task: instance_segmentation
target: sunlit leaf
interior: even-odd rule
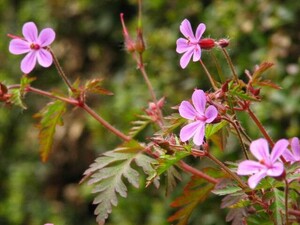
[[[60,101],[56,101],[48,104],[38,113],[34,116],[41,118],[40,122],[37,126],[39,130],[39,136],[40,152],[41,158],[43,162],[47,161],[49,155],[52,148],[55,131],[57,125],[62,126],[63,122],[62,117],[66,110],[66,105],[64,102]]]
[[[93,79],[91,80],[90,80],[86,82],[84,90],[87,92],[96,94],[107,95],[112,95],[114,94],[110,91],[103,88],[102,89],[102,84],[103,80],[101,79]]]
[[[142,168],[145,173],[149,175],[149,174],[153,173],[152,165],[156,160],[148,156],[143,153],[144,147],[137,142],[132,140],[132,141],[126,143],[114,150],[106,152],[96,160],[84,174],[90,176],[87,184],[94,185],[93,193],[98,193],[93,203],[97,205],[95,212],[98,224],[104,224],[109,215],[112,211],[112,207],[118,205],[118,196],[127,197],[127,188],[123,180],[124,177],[131,185],[137,188],[139,187],[139,174],[137,170],[131,167],[133,162],[138,166]]]

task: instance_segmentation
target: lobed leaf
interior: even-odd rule
[[[151,118],[149,116],[143,115],[139,115],[141,116],[137,116],[141,119],[140,120],[134,121],[132,122],[133,126],[130,130],[129,133],[130,137],[134,137],[147,127],[148,123],[149,125],[151,121]]]
[[[35,115],[35,117],[39,117],[41,118],[40,122],[37,126],[39,130],[39,136],[40,152],[41,158],[43,162],[47,161],[49,155],[53,144],[53,140],[55,132],[56,126],[58,125],[62,126],[63,122],[62,117],[66,110],[66,104],[61,101],[57,101],[47,104],[40,112]]]
[[[85,171],[84,175],[90,176],[88,183],[90,185],[95,185],[93,191],[97,195],[93,203],[97,205],[95,212],[98,224],[104,224],[109,215],[112,211],[112,207],[118,205],[118,196],[127,197],[127,187],[122,178],[124,178],[137,189],[139,186],[139,174],[137,170],[132,167],[133,162],[144,171],[147,175],[152,174],[154,170],[151,165],[156,161],[143,153],[144,147],[136,141],[132,140],[125,143],[113,151],[105,152],[103,155],[96,159],[94,163],[90,165],[89,169]],[[156,180],[156,184],[158,184],[158,180]]]

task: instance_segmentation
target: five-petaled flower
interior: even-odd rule
[[[194,121],[187,125],[182,128],[180,132],[180,139],[184,142],[188,140],[193,137],[193,141],[195,145],[199,146],[203,144],[203,142],[205,131],[205,124],[210,123],[218,116],[218,112],[215,106],[211,105],[206,108],[206,96],[203,90],[195,90],[192,96],[192,100],[193,106],[189,101],[184,101],[180,104],[179,108],[179,112],[182,117]]]
[[[250,146],[250,150],[253,155],[259,160],[257,161],[250,160],[246,160],[240,163],[238,167],[237,174],[240,175],[252,175],[248,180],[249,188],[254,189],[260,181],[262,179],[267,176],[276,177],[280,176],[284,171],[284,167],[283,163],[279,159],[280,157],[287,148],[289,143],[286,139],[282,139],[276,142],[270,155],[269,151],[268,142],[262,138],[251,142]]]
[[[38,36],[38,31],[34,22],[28,22],[23,25],[22,31],[24,38],[14,36],[10,43],[9,47],[9,51],[13,54],[17,55],[27,53],[27,54],[24,58],[21,63],[21,70],[26,74],[30,73],[35,66],[37,60],[42,67],[48,67],[52,64],[53,60],[51,53],[46,49],[55,39],[55,32],[50,28],[46,28],[41,31]]]
[[[290,144],[291,146],[291,151],[287,149],[283,152],[283,156],[286,161],[291,163],[292,164],[296,162],[300,162],[300,143],[298,138],[297,137],[293,137]]]
[[[195,62],[200,60],[201,56],[201,51],[200,40],[206,28],[205,24],[204,23],[200,23],[197,28],[196,30],[196,34],[194,35],[190,22],[186,19],[184,19],[180,26],[180,29],[181,33],[186,37],[184,38],[179,38],[176,43],[177,44],[177,48],[176,49],[177,53],[184,53],[181,58],[180,60],[180,64],[183,69],[187,66],[193,55],[193,61]]]

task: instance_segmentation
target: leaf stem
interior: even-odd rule
[[[203,68],[206,74],[209,79],[210,82],[212,86],[215,91],[219,89],[217,87],[214,80],[206,67],[201,58],[199,61]]]
[[[273,148],[274,144],[273,140],[271,138],[265,129],[262,124],[256,116],[252,111],[249,106],[248,108],[247,106],[247,111],[250,116],[257,126],[261,132],[268,142],[271,147]]]
[[[218,180],[206,174],[201,171],[194,168],[187,164],[183,161],[181,160],[179,163],[180,168],[187,172],[188,172],[194,175],[195,176],[202,178],[213,184],[217,184],[218,182]]]

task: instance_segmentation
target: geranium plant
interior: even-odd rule
[[[228,209],[226,220],[236,224],[298,224],[300,220],[299,195],[300,185],[300,146],[298,137],[287,137],[274,141],[250,107],[254,104],[263,104],[260,89],[267,85],[277,89],[276,85],[260,76],[274,64],[264,61],[251,72],[247,71],[247,81],[240,79],[226,49],[229,44],[229,39],[202,38],[206,27],[204,23],[198,24],[195,34],[188,19],[183,19],[179,28],[184,37],[178,38],[175,53],[183,54],[179,62],[179,69],[187,69],[191,59],[202,67],[211,84],[211,89],[203,90],[196,88],[190,90],[191,98],[181,100],[174,106],[172,115],[164,115],[164,102],[169,96],[157,96],[148,76],[143,57],[146,48],[141,20],[141,6],[140,4],[137,32],[135,39],[127,30],[122,13],[120,17],[123,30],[125,48],[135,61],[149,91],[151,101],[144,104],[149,106],[133,125],[132,129],[126,134],[113,126],[87,104],[85,95],[92,93],[110,95],[111,92],[102,87],[101,79],[88,80],[82,83],[69,81],[49,44],[55,45],[55,31],[51,28],[44,28],[39,35],[34,21],[25,23],[22,30],[23,36],[7,35],[12,39],[9,45],[9,51],[13,54],[27,54],[21,63],[22,76],[20,84],[1,85],[0,100],[6,104],[14,104],[25,108],[23,100],[28,92],[47,97],[52,100],[36,115],[41,119],[38,125],[41,160],[46,162],[51,153],[56,126],[63,126],[63,117],[67,110],[68,104],[83,110],[98,123],[121,139],[123,143],[113,150],[104,152],[84,173],[81,185],[93,185],[94,202],[97,206],[95,212],[98,224],[104,224],[120,197],[127,197],[127,184],[139,188],[140,184],[139,174],[144,173],[147,177],[147,186],[152,185],[159,188],[160,181],[166,174],[168,190],[174,189],[180,175],[179,171],[192,175],[181,196],[173,200],[171,206],[179,209],[167,219],[174,224],[188,224],[189,218],[196,206],[205,202],[213,194],[224,197],[220,207]],[[37,62],[46,69],[53,64],[57,68],[58,74],[69,90],[65,95],[39,89],[31,84],[34,79],[31,74]],[[225,60],[231,71],[231,77],[222,81],[214,77],[201,59],[203,57],[202,51],[216,51],[221,51],[223,55],[220,60]],[[225,132],[233,134],[239,141],[243,157],[234,162],[222,162],[209,150],[212,145],[227,150],[223,140],[228,138]],[[235,112],[244,112],[254,123],[260,133],[261,138],[255,140],[251,138],[238,120]],[[189,157],[199,160],[206,159],[211,160],[211,166],[199,170],[186,162]],[[154,126],[153,133],[142,141],[136,138],[150,123]]]

